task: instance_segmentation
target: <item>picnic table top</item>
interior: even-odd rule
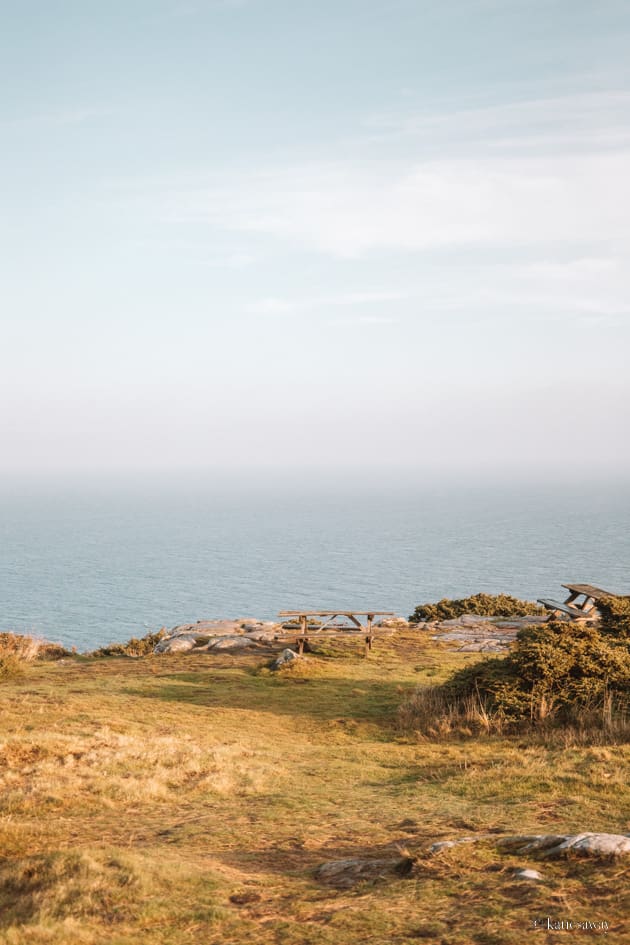
[[[375,616],[394,616],[396,612],[389,612],[372,610],[370,611],[346,610],[332,610],[308,611],[292,610],[290,611],[283,611],[279,612],[279,616],[283,617],[298,616]]]
[[[578,594],[583,594],[594,599],[606,597],[615,597],[620,596],[614,592],[610,591],[587,584],[567,584],[569,583],[561,585],[571,591]]]

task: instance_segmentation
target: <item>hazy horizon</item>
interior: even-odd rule
[[[104,6],[32,0],[4,10],[0,75],[7,93],[0,108],[3,209],[0,238],[5,266],[0,334],[0,483],[14,479],[152,477],[276,478],[336,476],[366,478],[603,480],[630,477],[629,407],[630,249],[630,7],[620,1],[452,0],[442,4],[412,0],[327,0],[315,5],[278,0],[114,0]]]

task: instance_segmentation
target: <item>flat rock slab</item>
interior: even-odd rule
[[[408,856],[391,857],[375,859],[353,858],[332,861],[322,864],[316,871],[315,876],[320,882],[339,888],[350,888],[361,882],[368,881],[374,881],[386,876],[405,876],[411,873],[415,860]]]
[[[232,634],[217,636],[203,636],[187,633],[164,639],[158,642],[153,651],[156,654],[180,653],[184,652],[199,653],[211,651],[231,651],[240,650],[257,646],[259,641],[248,635],[238,634]]]
[[[534,615],[511,618],[499,618],[468,614],[462,616],[425,625],[427,629],[433,630],[434,638],[444,642],[450,642],[462,644],[457,648],[463,652],[500,652],[509,648],[516,638],[517,633],[525,627],[538,625],[547,621],[547,616]]]
[[[154,653],[159,654],[181,652],[206,652],[210,650],[238,650],[254,646],[258,643],[273,642],[281,625],[270,621],[264,621],[253,618],[200,620],[194,623],[178,625],[170,630],[165,638],[160,641],[154,649]]]
[[[257,646],[257,642],[248,636],[238,635],[227,635],[212,639],[203,649],[215,651],[236,650],[244,649]]]
[[[199,636],[209,636],[242,633],[243,631],[242,622],[238,620],[202,620],[195,623],[179,625],[173,628],[169,632],[169,637],[178,636],[185,634],[195,634]]]

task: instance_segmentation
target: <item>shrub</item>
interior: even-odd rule
[[[9,677],[22,675],[24,671],[24,661],[19,659],[15,654],[0,654],[0,681]]]
[[[449,599],[445,598],[436,603],[428,603],[417,606],[409,619],[410,623],[417,623],[423,621],[436,621],[456,618],[465,614],[473,614],[486,616],[505,617],[535,615],[540,615],[544,613],[544,608],[530,601],[524,601],[507,594],[492,595],[479,593],[463,599]]]
[[[0,657],[4,658],[9,656],[14,657],[23,662],[29,662],[37,658],[42,642],[30,636],[16,634],[9,632],[0,632]]]
[[[137,657],[148,655],[152,653],[157,643],[166,636],[166,630],[163,628],[155,633],[149,633],[141,638],[131,638],[125,643],[111,643],[96,650],[89,654],[93,657],[126,656]]]
[[[601,632],[597,627],[557,621],[522,629],[518,634],[514,650],[504,658],[487,659],[459,670],[430,698],[445,707],[441,717],[433,715],[433,729],[439,731],[447,720],[449,731],[478,720],[475,727],[496,730],[555,721],[562,724],[611,724],[613,714],[625,718],[630,708],[630,648],[622,641]],[[415,720],[417,729],[431,734],[430,715],[427,711],[427,698],[420,692],[415,697],[416,713],[407,706],[400,712],[407,728]]]
[[[22,674],[26,665],[34,660],[47,659],[55,659],[68,655],[67,651],[58,644],[55,644],[26,635],[15,634],[10,632],[0,632],[0,679]]]
[[[630,641],[630,597],[626,596],[604,598],[606,599],[598,600],[597,606],[600,616],[600,629],[602,633],[626,641]]]

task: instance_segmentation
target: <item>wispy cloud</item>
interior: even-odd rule
[[[77,125],[112,114],[114,109],[109,107],[85,106],[72,106],[55,108],[43,112],[22,115],[0,121],[1,126],[11,128],[23,128],[27,129],[34,128],[57,127]]]
[[[221,189],[197,189],[164,195],[163,218],[178,222],[205,220],[211,226],[229,230],[271,236],[295,248],[308,248],[339,257],[357,257],[376,250],[420,251],[435,247],[486,245],[528,245],[630,239],[630,150],[608,153],[531,158],[446,159],[416,162],[340,163],[306,164],[225,178]]]
[[[466,151],[501,148],[518,152],[535,150],[540,153],[553,153],[568,149],[592,152],[603,148],[626,146],[630,140],[630,93],[625,89],[605,89],[600,91],[538,97],[499,103],[471,104],[467,107],[448,108],[448,103],[441,111],[426,108],[402,112],[398,110],[369,117],[365,123],[367,129],[374,133],[374,139],[382,141],[407,138],[417,146],[428,147],[431,151],[465,147]]]
[[[281,315],[314,310],[322,311],[333,308],[341,308],[401,301],[407,297],[406,293],[385,291],[379,292],[348,292],[325,296],[316,296],[305,298],[280,298],[272,297],[260,299],[249,304],[246,308],[250,313],[264,315]],[[381,316],[370,316],[373,318],[381,318]],[[369,320],[369,316],[361,316]]]

